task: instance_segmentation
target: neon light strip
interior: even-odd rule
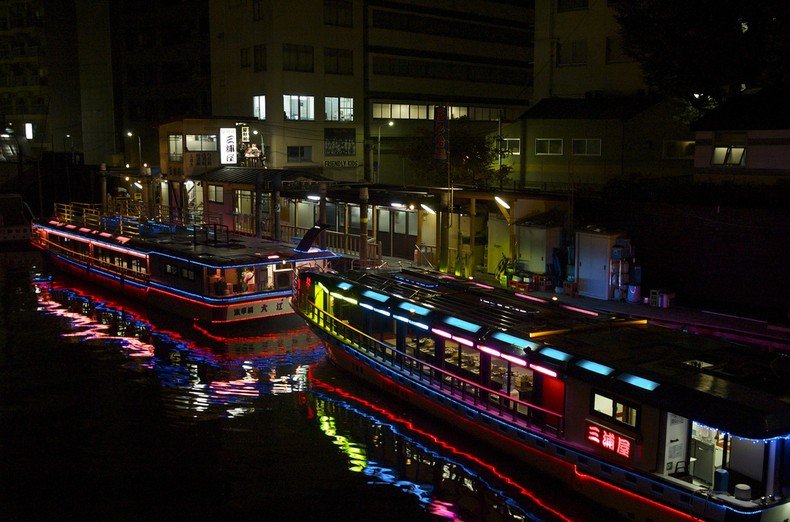
[[[463,338],[455,336],[451,336],[452,340],[453,340],[461,344],[471,347],[475,346],[474,345],[473,341]]]
[[[531,364],[529,364],[529,368],[533,369],[533,370],[551,377],[557,378],[557,373],[554,371],[539,365]]]
[[[391,316],[397,320],[408,323],[427,331],[430,328],[426,324],[415,321],[403,316],[393,314],[394,315]]]
[[[338,287],[339,288],[343,290],[347,290],[353,287],[354,286],[347,282],[342,282],[337,285]]]
[[[548,300],[538,297],[524,294],[520,293],[515,293],[515,296],[525,299],[545,304],[548,303]]]
[[[599,314],[596,312],[568,305],[566,305],[562,304],[561,307],[568,310],[588,315],[597,317]]]
[[[511,362],[525,367],[527,366],[527,362],[522,359],[512,356],[508,354],[502,353],[501,356],[502,358]]]
[[[427,315],[432,310],[412,303],[403,302],[398,305],[399,309],[400,308],[408,311],[423,316]]]
[[[518,346],[519,348],[526,349],[528,348],[534,350],[541,346],[537,343],[520,338],[504,332],[498,331],[493,334],[492,337],[507,344],[512,345]]]
[[[566,362],[571,359],[571,356],[568,354],[559,350],[549,347],[544,347],[538,352],[542,355],[562,362]]]
[[[365,290],[362,294],[363,296],[371,298],[382,303],[386,302],[389,298],[389,296],[368,290]]]
[[[391,315],[389,311],[383,310],[373,307],[373,306],[363,302],[358,304],[367,309],[371,310],[388,317]]]
[[[483,352],[497,357],[501,357],[503,355],[499,351],[492,348],[490,348],[486,346],[478,345],[478,349]]]
[[[475,333],[479,331],[482,327],[479,325],[459,319],[455,317],[445,317],[444,322],[452,326],[462,329],[471,333]]]
[[[74,240],[80,242],[105,248],[143,259],[145,260],[146,252],[117,246],[103,241],[98,241],[94,239],[57,230],[46,229],[49,234]]]
[[[452,337],[452,335],[446,331],[434,328],[431,328],[431,331],[436,334],[440,336],[448,339]]]

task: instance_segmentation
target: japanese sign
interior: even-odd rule
[[[586,424],[586,438],[588,442],[598,447],[605,449],[622,457],[630,459],[632,457],[635,443],[634,439],[623,435],[611,429],[592,422],[588,420]]]

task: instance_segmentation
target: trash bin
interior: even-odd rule
[[[716,469],[714,473],[713,491],[726,492],[728,489],[728,471],[724,469]]]
[[[630,285],[629,283],[627,293],[627,302],[632,303],[639,303],[641,300],[641,293],[639,285]]]

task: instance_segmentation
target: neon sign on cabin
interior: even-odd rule
[[[628,459],[632,457],[634,442],[633,440],[605,427],[587,421],[587,433],[586,437],[588,442]]]

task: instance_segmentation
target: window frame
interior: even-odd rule
[[[508,155],[516,156],[521,155],[521,138],[513,137],[502,137],[502,149],[507,151]],[[516,142],[515,152],[511,144],[512,142]]]
[[[641,408],[635,403],[631,401],[621,400],[610,394],[604,392],[592,390],[590,397],[589,411],[591,415],[608,421],[618,426],[631,430],[639,431],[641,420]],[[600,397],[611,402],[611,412],[604,411],[596,407],[597,402],[596,397]],[[620,406],[622,409],[622,418],[633,417],[633,422],[619,419],[617,414],[621,411]]]
[[[283,94],[283,100],[284,116],[287,121],[315,121],[315,103],[314,96],[302,95],[297,95]],[[296,102],[297,111],[295,115],[291,111],[294,102]],[[306,105],[304,113],[303,113],[302,109],[304,103]]]
[[[174,162],[183,162],[184,148],[184,142],[183,135],[179,134],[168,134],[168,160]],[[175,151],[173,145],[178,144]]]
[[[308,145],[295,145],[291,146],[286,146],[286,163],[299,163],[312,162],[312,146]],[[291,154],[294,149],[298,150],[298,154]]]
[[[602,155],[602,140],[599,138],[572,138],[571,142],[571,151],[572,155],[577,156],[583,156],[594,157]],[[589,152],[589,142],[597,142],[598,146],[597,153],[593,153]],[[575,145],[583,142],[585,145],[584,152],[577,152]]]
[[[213,203],[224,204],[224,189],[223,185],[209,184],[208,187],[208,202]]]
[[[535,138],[535,156],[564,156],[564,138]],[[552,142],[559,142],[560,148],[560,152],[551,152],[551,146]],[[539,144],[546,143],[546,151],[544,152],[538,151],[543,148],[538,146]]]
[[[726,146],[714,146],[711,157],[710,164],[716,167],[746,167],[746,146],[742,145],[728,145]],[[737,163],[732,161],[734,149],[738,149],[740,153]],[[716,160],[718,152],[724,150],[721,161]]]
[[[354,122],[354,99],[349,97],[335,96],[326,96],[324,101],[325,105],[325,121],[348,122]]]
[[[253,116],[259,120],[266,120],[266,95],[254,95],[253,98]]]

